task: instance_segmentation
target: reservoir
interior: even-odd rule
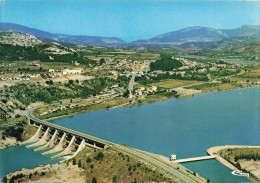
[[[251,88],[241,88],[232,91],[228,91],[205,93],[188,98],[173,99],[147,104],[137,106],[98,111],[52,120],[56,124],[63,126],[107,140],[157,154],[160,154],[168,157],[172,154],[177,154],[177,159],[193,157],[205,156],[208,148],[221,145],[259,145],[259,88],[255,87]],[[247,179],[232,175],[230,170],[215,160],[207,160],[199,162],[185,163],[183,165],[188,168],[213,182],[249,182]],[[15,157],[16,150],[8,153],[2,153],[12,148],[22,149],[28,151],[33,151],[22,147],[11,147],[0,151],[0,175],[3,175],[3,171],[5,164],[2,164],[4,157]],[[28,156],[24,156],[17,155],[16,159],[23,158],[32,161],[42,158],[39,152],[33,152]],[[15,163],[9,166],[16,166],[11,170],[23,168],[28,164],[17,164]],[[38,160],[35,164],[29,166],[37,166]],[[5,174],[9,172],[5,171]]]

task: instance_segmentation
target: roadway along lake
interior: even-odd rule
[[[132,147],[154,153],[164,155],[169,157],[172,154],[176,154],[178,159],[206,155],[206,150],[212,146],[225,145],[259,145],[259,88],[255,87],[247,89],[240,88],[236,90],[219,92],[205,93],[188,98],[175,99],[137,106],[92,112],[54,120],[53,123],[63,126],[117,143],[125,144]],[[213,182],[248,182],[246,178],[231,175],[231,171],[215,160],[208,160],[204,161],[188,163],[182,164],[193,171],[197,172],[204,177],[209,179]],[[0,150],[0,161],[2,166],[3,153],[2,152],[6,150]],[[20,164],[14,169],[19,169],[25,166]],[[8,153],[7,157],[13,157],[12,153]],[[32,157],[27,156],[29,160]]]

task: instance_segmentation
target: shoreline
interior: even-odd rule
[[[208,149],[207,148],[207,152],[209,155],[216,156],[216,160],[228,168],[233,171],[241,171],[229,162],[219,155],[218,156],[218,152],[224,149],[235,148],[260,148],[260,146],[251,146],[235,145],[226,145],[224,146],[215,146]],[[247,176],[242,176],[249,180],[253,182],[256,182],[256,180]]]
[[[129,107],[141,105],[155,103],[153,102],[165,101],[169,100],[173,98],[189,98],[194,96],[197,95],[204,93],[219,92],[225,91],[229,91],[236,90],[240,88],[252,88],[253,86],[260,87],[259,85],[252,85],[249,87],[243,87],[237,86],[237,88],[235,89],[222,90],[206,91],[196,90],[199,91],[191,94],[183,95],[180,94],[179,96],[175,97],[170,97],[157,100],[149,101],[146,104],[146,100],[143,100],[144,103],[138,104],[137,102],[133,103],[122,104],[117,106],[114,106],[108,109],[106,108],[102,108],[97,110],[89,111],[88,110],[86,111],[77,112],[72,114],[67,115],[63,115],[51,117],[50,118],[42,119],[47,121],[62,118],[76,115],[81,114],[97,111],[113,109],[123,107]],[[183,86],[181,87],[177,87],[180,88],[184,88],[188,86]],[[192,88],[191,90],[193,90]],[[83,100],[85,100],[84,98]],[[122,106],[123,105],[125,106]]]

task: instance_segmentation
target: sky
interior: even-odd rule
[[[237,28],[244,24],[253,25],[260,25],[260,2],[232,0],[224,0],[220,1],[216,0],[6,0],[0,3],[0,22],[14,23],[54,33],[58,33],[74,35],[105,36],[103,37],[117,37],[129,42],[141,39],[147,39],[157,35],[181,29],[186,27],[197,26],[201,26],[225,29]]]

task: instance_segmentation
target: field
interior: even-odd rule
[[[164,80],[157,83],[147,84],[150,86],[155,86],[167,89],[177,88],[178,87],[182,87],[187,85],[198,84],[196,83],[201,83],[200,81],[196,81],[182,80],[170,79],[166,79],[168,80]]]
[[[189,87],[185,87],[188,89],[203,90],[201,91],[206,92],[219,91],[232,90],[237,89],[237,87],[250,87],[249,85],[245,84],[228,83],[205,83],[203,84],[197,85]]]

